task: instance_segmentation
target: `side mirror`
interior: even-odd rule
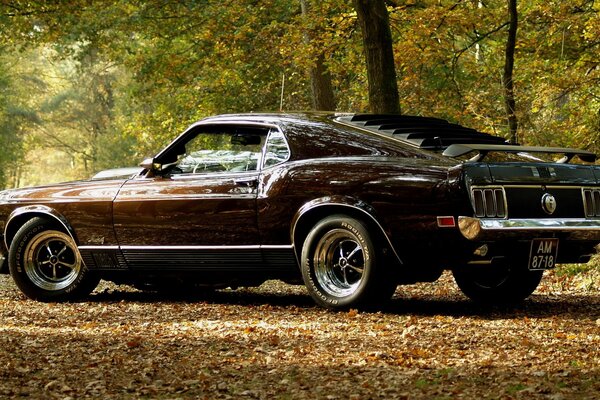
[[[156,163],[154,158],[147,158],[139,164],[139,166],[149,171],[155,172],[163,170],[162,169],[162,164],[158,163]]]

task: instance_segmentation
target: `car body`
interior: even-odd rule
[[[141,167],[110,171],[89,180],[0,192],[0,222],[9,270],[18,287],[30,298],[45,301],[69,300],[89,294],[100,278],[151,290],[188,290],[259,285],[269,278],[305,284],[317,304],[334,309],[377,305],[391,297],[397,285],[438,280],[443,270],[451,269],[460,288],[473,300],[491,303],[508,303],[523,300],[535,290],[544,271],[557,263],[588,262],[600,238],[600,167],[593,165],[594,153],[573,149],[511,146],[503,139],[434,118],[389,115],[313,113],[288,114],[242,114],[214,116],[195,123],[158,154],[142,163]]]

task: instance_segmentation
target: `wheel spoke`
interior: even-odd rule
[[[52,251],[47,243],[45,247],[48,252],[49,256],[52,257],[53,255]]]
[[[346,285],[350,285],[349,284],[347,277],[346,268],[342,268],[342,273],[344,282]]]
[[[66,245],[63,247],[64,248],[60,250],[56,256],[59,257],[67,250],[67,246]]]
[[[70,269],[74,269],[76,267],[76,263],[68,264],[70,263],[63,262],[59,262],[58,265],[60,265],[64,267],[66,267]]]
[[[56,265],[53,265],[52,268],[52,277],[55,281],[57,278],[57,276]]]
[[[362,250],[361,246],[358,244],[357,243],[355,249],[351,251],[349,255],[345,258],[350,259],[360,250]]]
[[[357,267],[349,263],[348,265],[347,263],[347,267],[350,268],[355,271],[361,274],[363,273],[364,269],[364,268]]]

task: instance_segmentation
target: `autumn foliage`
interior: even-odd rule
[[[369,110],[369,94],[364,42],[353,1],[247,0],[215,2],[148,1],[138,2],[119,0],[104,2],[81,0],[37,2],[14,0],[0,4],[0,142],[3,148],[0,180],[6,187],[88,176],[98,169],[131,165],[152,154],[192,122],[209,114],[248,111],[306,110],[317,106],[357,112]],[[403,0],[386,1],[400,106],[403,113],[436,116],[510,138],[502,81],[509,24],[508,3],[504,0]],[[597,151],[600,132],[600,6],[591,0],[541,2],[526,0],[517,2],[518,21],[512,78],[519,143],[534,145],[574,146]],[[335,103],[314,100],[314,76],[324,78],[323,90],[332,89]]]

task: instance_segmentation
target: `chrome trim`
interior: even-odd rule
[[[582,198],[583,202],[584,210],[586,217],[591,218],[600,216],[600,188],[596,187],[582,187],[581,190]],[[586,197],[586,193],[589,193],[589,197],[591,209],[588,207],[588,203]]]
[[[126,245],[116,247],[122,250],[250,250],[273,249],[292,249],[293,245],[234,245],[212,246],[202,245],[164,246],[144,246]],[[88,247],[101,248],[101,246],[90,246]],[[115,246],[106,246],[110,248]]]
[[[245,126],[270,128],[274,128],[279,129],[280,127],[276,123],[272,122],[268,122],[252,121],[244,119],[230,119],[228,118],[218,119],[207,118],[196,122],[190,125],[184,132],[184,133],[192,129],[200,126],[211,125],[228,125]]]
[[[127,250],[182,250],[224,250],[228,249],[235,250],[235,249],[242,250],[267,249],[278,250],[292,250],[294,245],[257,245],[217,246],[126,246],[122,246],[108,245],[104,246],[100,245],[85,245],[83,246],[78,246],[78,249],[83,250],[118,250],[122,249]]]
[[[155,159],[160,157],[167,152],[170,151],[173,146],[182,141],[184,137],[188,135],[191,131],[198,127],[210,125],[231,125],[240,126],[261,127],[269,130],[274,128],[280,130],[280,127],[274,123],[270,122],[261,122],[227,118],[217,119],[207,118],[192,124],[158,153],[153,158]]]
[[[253,177],[258,176],[259,172],[258,170],[251,170],[247,171],[241,171],[235,172],[229,171],[217,172],[197,173],[193,173],[177,174],[172,176],[171,179],[176,180],[198,180],[200,179],[204,180],[209,179],[220,180],[224,180],[228,179],[232,181],[240,177]]]
[[[454,216],[449,215],[445,215],[443,216],[437,216],[437,226],[440,228],[455,228],[456,226],[456,220]],[[448,218],[452,218],[453,224],[451,225],[443,225],[441,224],[441,220],[446,219]]]
[[[520,234],[529,234],[537,232],[542,233],[568,233],[571,237],[586,240],[600,240],[600,219],[510,219],[506,220],[502,219],[484,219],[462,216],[458,216],[458,222],[459,230],[464,237],[470,240],[482,240],[488,238],[499,239],[504,235],[508,236],[512,236]]]
[[[507,197],[504,185],[482,185],[480,186],[471,186],[470,191],[470,199],[474,212],[477,217],[495,217],[507,219],[509,214]],[[475,191],[481,191],[482,197],[483,215],[477,215],[477,207],[475,199]],[[488,215],[487,210],[488,210],[487,201],[485,194],[486,190],[492,193],[493,210],[492,215]],[[498,203],[498,196],[497,191],[501,192],[501,199],[503,210],[499,210]]]
[[[158,202],[167,201],[186,200],[199,198],[199,194],[191,194],[187,195],[180,195],[168,197],[164,196],[157,195],[153,196],[145,196],[142,200],[150,200]],[[256,193],[243,193],[239,195],[223,194],[210,194],[202,195],[206,198],[215,199],[228,199],[232,198],[243,199],[256,199]],[[139,202],[141,197],[124,197],[124,194],[122,198],[118,198],[113,202]]]
[[[313,256],[314,272],[315,279],[326,293],[338,299],[350,296],[356,293],[363,280],[365,269],[368,265],[368,251],[365,250],[354,233],[340,229],[336,229],[325,233],[317,245]]]
[[[260,245],[261,249],[292,249],[294,248],[293,245],[289,244],[291,245]]]
[[[546,214],[551,215],[555,212],[557,206],[557,202],[554,196],[547,192],[545,193],[544,193],[541,199],[541,206],[543,210]]]
[[[286,136],[283,132],[278,125],[270,128],[264,143],[261,153],[261,159],[259,165],[258,171],[262,172],[263,170],[272,168],[280,165],[284,163],[289,161],[292,157],[292,153]],[[274,130],[281,134],[282,137],[288,151],[288,155],[286,159],[270,166],[266,167],[264,166],[266,158],[268,142],[272,135]]]
[[[24,263],[23,267],[24,271],[31,283],[40,289],[52,292],[60,291],[67,288],[73,284],[78,278],[83,265],[81,257],[75,244],[70,235],[63,232],[52,230],[39,231],[24,247]],[[58,247],[50,244],[58,242]]]
[[[85,245],[83,246],[78,246],[79,251],[80,250],[119,250],[119,246],[111,245],[101,246],[103,245]]]

